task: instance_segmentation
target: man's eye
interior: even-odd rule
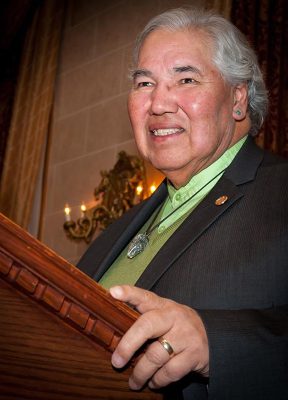
[[[184,78],[180,80],[180,83],[183,84],[194,84],[198,82],[194,79],[192,78],[191,78]]]
[[[137,88],[146,87],[152,86],[152,83],[150,82],[145,81],[143,82],[139,82],[135,84],[137,85],[135,85]]]

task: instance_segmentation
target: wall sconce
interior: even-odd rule
[[[65,222],[63,226],[68,238],[79,241],[83,239],[86,243],[90,242],[96,230],[103,230],[114,221],[120,217],[132,207],[140,202],[149,195],[156,189],[156,185],[151,186],[149,192],[147,189],[145,168],[142,160],[135,156],[129,156],[122,150],[118,155],[118,160],[112,170],[108,171],[101,171],[101,179],[100,184],[95,188],[94,195],[97,203],[93,208],[86,209],[85,203],[81,205],[81,216],[76,222],[72,220],[70,206],[66,205],[64,210],[65,216]]]

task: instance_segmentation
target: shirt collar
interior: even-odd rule
[[[189,182],[184,186],[178,189],[176,189],[168,180],[168,194],[173,208],[177,208],[182,203],[192,196],[208,182],[215,176],[228,167],[247,139],[247,135],[246,135],[230,148],[225,151],[216,161],[200,172],[191,178]]]

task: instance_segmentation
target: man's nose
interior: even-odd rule
[[[158,85],[156,86],[151,94],[151,98],[150,111],[151,114],[160,115],[167,113],[176,113],[178,109],[178,107],[175,94],[172,88],[167,85],[162,84],[164,85]]]

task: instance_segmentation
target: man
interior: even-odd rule
[[[95,241],[79,263],[79,267],[109,289],[112,296],[135,307],[142,315],[123,337],[112,357],[112,364],[117,368],[123,367],[147,340],[154,339],[135,366],[129,382],[131,389],[139,390],[146,384],[156,389],[178,382],[169,388],[170,398],[199,399],[288,399],[288,326],[287,322],[288,286],[287,244],[288,201],[287,188],[288,164],[258,149],[251,138],[260,128],[267,109],[267,96],[262,76],[253,52],[239,31],[222,17],[204,11],[179,9],[166,12],[150,21],[138,39],[135,51],[135,68],[132,73],[133,84],[128,102],[129,113],[137,146],[141,155],[166,175],[166,179],[151,198],[134,208],[110,227]]]

